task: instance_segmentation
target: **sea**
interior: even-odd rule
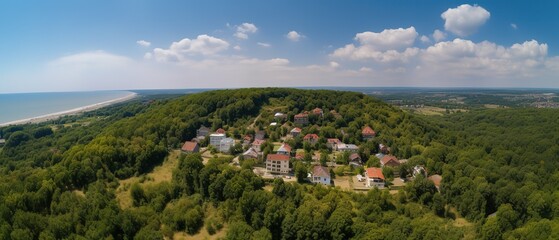
[[[108,101],[114,100],[125,97],[134,93],[130,91],[94,91],[92,92],[67,92],[45,93],[27,93],[5,94],[0,94],[0,125],[4,123],[46,115],[70,110]]]

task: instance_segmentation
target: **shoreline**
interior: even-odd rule
[[[74,115],[86,112],[95,110],[114,104],[130,100],[138,96],[139,95],[133,92],[126,96],[119,98],[102,102],[89,105],[72,109],[39,116],[35,117],[17,120],[4,123],[0,123],[0,127],[3,127],[12,125],[31,124],[39,123],[57,119],[63,116],[70,115]]]

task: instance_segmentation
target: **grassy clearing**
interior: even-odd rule
[[[124,209],[128,208],[132,206],[132,200],[130,194],[130,186],[135,183],[139,183],[143,187],[157,184],[163,182],[170,182],[172,179],[172,174],[173,170],[177,167],[178,161],[180,154],[180,150],[173,150],[160,166],[155,167],[151,173],[145,174],[141,176],[124,179],[119,181],[119,186],[116,191],[116,198],[121,208]]]

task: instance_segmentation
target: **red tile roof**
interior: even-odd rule
[[[284,143],[285,144],[282,144],[278,150],[278,151],[283,148],[283,150],[285,150],[287,152],[291,152],[292,148],[288,144]]]
[[[329,172],[328,168],[323,166],[318,165],[313,167],[312,176],[315,177],[322,177],[329,178],[331,177]]]
[[[335,138],[328,138],[327,141],[329,143],[333,143],[337,144],[342,142],[338,139],[336,138]]]
[[[260,139],[255,139],[252,144],[253,145],[259,145],[263,144],[266,140]]]
[[[185,142],[181,149],[183,151],[189,152],[193,152],[197,146],[198,144],[198,143],[190,141],[186,141],[188,142]]]
[[[391,161],[393,161],[398,164],[399,164],[399,162],[397,158],[395,156],[391,155],[385,155],[381,160],[382,164],[385,165]]]
[[[300,128],[296,127],[292,129],[291,132],[299,132],[299,134],[302,130]]]
[[[366,175],[370,178],[379,178],[384,180],[385,178],[382,172],[382,169],[372,167],[374,168],[367,168],[366,171]]]
[[[225,134],[226,131],[224,129],[220,128],[216,130],[216,133],[223,134]]]
[[[373,129],[368,126],[366,126],[362,131],[362,135],[370,135],[374,136],[376,133]]]
[[[267,160],[274,161],[289,161],[289,156],[280,154],[268,154],[267,156]]]
[[[317,139],[319,138],[317,134],[308,134],[304,136],[304,140]]]
[[[349,157],[350,161],[357,160],[355,159],[360,159],[360,157],[358,153],[352,153]]]
[[[307,118],[308,116],[309,115],[305,113],[301,113],[294,116],[296,118]]]
[[[324,111],[320,108],[316,108],[312,110],[313,114],[317,114],[317,115],[322,113]]]

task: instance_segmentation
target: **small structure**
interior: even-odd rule
[[[341,143],[341,141],[339,139],[335,138],[328,138],[326,144],[328,148],[333,149],[337,149],[337,145]]]
[[[412,175],[414,178],[420,175],[424,175],[422,176],[427,177],[427,172],[424,167],[420,165],[415,165],[417,166],[414,166],[413,170]]]
[[[215,134],[210,134],[210,145],[215,147],[218,148],[220,147],[220,141],[226,138],[225,134],[213,133]]]
[[[276,126],[279,124],[276,122],[272,122],[272,124],[271,122],[269,126]]]
[[[300,128],[297,127],[293,128],[290,132],[291,136],[295,138],[295,137],[299,136],[302,130]]]
[[[390,152],[390,148],[383,144],[379,144],[379,153],[386,154],[388,154]]]
[[[308,118],[308,114],[304,113],[301,113],[294,116],[294,123],[300,125],[307,125],[309,123]]]
[[[317,165],[318,166],[314,166],[311,175],[311,182],[319,184],[327,185],[331,185],[331,177],[328,168],[323,166]]]
[[[286,174],[289,172],[289,156],[278,154],[268,154],[266,160],[266,170],[271,173],[275,173]]]
[[[354,144],[350,144],[340,143],[341,144],[337,144],[336,150],[338,151],[347,152],[357,152],[359,151],[359,147],[358,146]]]
[[[395,167],[400,166],[400,163],[396,157],[392,155],[384,155],[380,160],[381,167],[385,167],[386,166],[391,167]]]
[[[225,138],[220,141],[219,150],[220,152],[225,153],[229,153],[231,148],[234,146],[235,142],[233,138]]]
[[[257,151],[251,147],[252,148],[250,148],[242,154],[244,159],[258,159],[259,155]]]
[[[1,146],[5,145],[6,141],[5,139],[0,139],[0,146]]]
[[[283,113],[279,112],[278,112],[274,114],[274,118],[279,121],[285,120],[287,117],[287,115]]]
[[[266,140],[256,139],[255,139],[252,144],[252,149],[253,147],[256,151],[260,152],[261,150],[261,146],[265,141]]]
[[[186,141],[181,148],[181,151],[185,153],[195,153],[199,152],[199,146],[197,142],[191,141]]]
[[[204,137],[204,138],[209,135],[210,129],[204,126],[201,126],[197,131],[197,137]]]
[[[304,136],[303,140],[312,144],[316,144],[318,142],[319,136],[316,134],[308,134]]]
[[[367,140],[371,139],[375,137],[376,133],[371,127],[367,126],[365,126],[362,131],[362,136],[363,140]]]
[[[380,189],[384,188],[385,182],[385,178],[382,172],[382,168],[376,168],[372,167],[374,168],[367,168],[366,171],[366,183],[367,187],[376,187]]]
[[[440,192],[440,185],[442,178],[443,177],[437,174],[435,175],[433,175],[427,178],[429,179],[433,182],[438,191]]]
[[[321,117],[323,116],[323,111],[322,109],[317,107],[318,108],[313,109],[312,112],[314,115],[317,115]]]
[[[266,132],[261,130],[262,131],[257,131],[255,135],[255,139],[262,140],[264,140],[266,135]]]
[[[358,153],[352,153],[349,157],[349,164],[355,166],[361,166],[363,165],[362,160]]]
[[[358,181],[359,182],[363,182],[365,180],[365,176],[364,178],[361,174],[357,174],[359,175],[356,175],[356,177]]]
[[[252,136],[248,134],[244,136],[243,139],[243,146],[247,146],[251,144],[252,138]]]
[[[283,143],[278,149],[276,153],[279,154],[290,156],[292,148],[287,144],[285,143]]]

